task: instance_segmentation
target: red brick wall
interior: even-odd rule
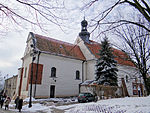
[[[41,84],[42,78],[43,69],[43,65],[42,64],[38,64],[38,71],[37,80],[36,84]],[[32,84],[35,84],[36,76],[36,69],[37,71],[36,67],[37,69],[37,64],[33,63],[33,77]],[[28,90],[29,82],[30,84],[31,71],[31,67],[32,63],[31,65],[30,63],[29,68],[28,78],[26,90]]]

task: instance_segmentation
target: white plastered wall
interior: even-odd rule
[[[20,79],[21,73],[21,68],[18,69],[18,74],[16,86],[16,92],[15,90],[16,94],[14,95],[18,96],[19,92]]]
[[[87,67],[86,65],[87,69],[87,73],[86,71],[87,75],[86,80],[95,80],[95,71],[96,69],[95,64],[96,66],[96,60],[88,60],[87,63]]]
[[[60,97],[73,96],[78,95],[79,91],[79,84],[81,83],[82,75],[82,61],[80,60],[72,59],[58,56],[47,54],[45,54],[41,53],[40,57],[39,64],[43,64],[42,85],[37,85],[36,96],[39,97],[50,97],[50,85],[55,85],[55,97]],[[56,78],[49,77],[51,76],[51,68],[54,67],[56,68]],[[80,72],[80,80],[76,80],[76,70],[79,70]],[[33,86],[33,92],[34,90],[34,84]],[[56,79],[56,83],[55,81]]]
[[[21,96],[26,97],[28,96],[28,91],[26,91],[27,82],[28,78],[29,70],[29,65],[30,65],[32,61],[32,57],[30,56],[31,50],[31,44],[33,44],[31,35],[29,34],[31,33],[29,33],[26,44],[27,44],[25,50],[24,55],[22,59],[22,67],[20,68],[25,68],[23,70],[22,83],[21,92]],[[21,74],[21,70],[19,70],[18,73],[17,86],[16,91],[18,94],[19,90],[20,80]],[[26,67],[27,69],[25,73],[25,71]]]
[[[134,67],[122,65],[118,65],[118,71],[119,69],[118,74],[118,85],[121,86],[122,82],[121,83],[121,78],[124,78],[126,85],[129,95],[133,95],[133,88],[132,83],[135,82],[135,78],[137,78],[138,81],[136,82],[140,83],[141,82],[142,83],[143,81],[142,78],[140,82],[139,74],[138,70]],[[126,74],[128,77],[128,82],[126,79]]]
[[[84,62],[84,81],[87,80],[94,80],[95,78],[95,64],[96,62],[95,57],[90,51],[84,43],[84,41],[78,36],[75,42],[75,44],[77,44],[80,48],[86,59],[86,62]]]
[[[29,75],[30,77],[29,72],[29,65],[30,65],[32,61],[32,57],[30,55],[26,55],[26,57],[24,57],[24,61],[23,66],[24,69],[23,73],[22,86],[21,90],[22,89],[21,91],[21,95],[25,97],[27,97],[28,93],[28,91],[26,90],[28,78]],[[27,71],[26,69],[27,67]],[[25,72],[25,70],[26,70],[26,71]],[[28,89],[29,91],[29,88]]]
[[[84,41],[79,37],[78,36],[75,42],[75,44],[77,44],[80,48],[86,59],[87,60],[95,59],[95,56],[92,54],[91,53],[84,43]]]

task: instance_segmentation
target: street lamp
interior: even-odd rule
[[[31,63],[31,75],[30,75],[30,99],[29,99],[29,106],[28,106],[29,108],[32,107],[32,81],[33,81],[33,62],[34,62],[34,60],[37,58],[35,56],[37,54],[37,50],[35,49],[35,41],[33,41],[33,44],[31,44],[31,48],[32,48],[32,53],[30,54],[32,56],[32,63]],[[33,39],[34,40],[34,39]]]
[[[38,70],[39,58],[41,53],[42,52],[38,51],[37,61],[36,70],[36,77],[35,75],[36,79],[35,77],[35,82],[34,95],[34,99],[36,95],[36,87],[38,74]]]

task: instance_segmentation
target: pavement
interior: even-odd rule
[[[6,110],[2,108],[0,108],[0,113],[20,113],[18,112],[13,111],[9,110]],[[23,113],[23,112],[22,111],[22,113]]]
[[[3,109],[5,108],[0,108],[0,113],[33,113],[28,111],[24,112],[26,111],[19,112],[19,109],[18,111],[10,110],[12,109],[8,110]]]
[[[69,103],[65,103],[59,102],[53,103],[55,102],[44,101],[44,103],[42,100],[41,104],[43,102],[43,104],[44,104],[48,106],[55,105],[55,106],[59,106],[66,105],[74,104],[77,102]],[[15,109],[14,106],[9,106],[9,110],[5,110],[3,105],[3,108],[0,108],[0,113],[20,113],[19,110]],[[69,110],[67,109],[69,108],[61,110],[56,108],[51,108],[51,113],[65,113],[65,110]],[[25,111],[21,111],[21,113],[49,113],[46,111],[41,111],[43,110],[34,112]],[[25,106],[27,103],[24,103]],[[13,100],[12,103],[14,103]],[[41,102],[37,102],[39,103]]]
[[[53,107],[51,113],[64,113],[66,111],[62,110],[61,110],[54,108]]]
[[[24,111],[18,112],[20,111],[14,111],[14,109],[12,110],[13,109],[7,110],[3,109],[5,108],[0,108],[0,113],[35,113],[35,112]],[[64,110],[61,110],[53,108],[52,109],[51,113],[64,113]],[[36,113],[46,113],[48,112],[39,111],[37,112]]]

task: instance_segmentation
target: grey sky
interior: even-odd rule
[[[117,0],[102,0],[97,3],[90,8],[85,10],[81,10],[81,5],[82,7],[84,2],[85,3],[91,0],[65,0],[65,6],[67,9],[62,16],[68,18],[68,20],[63,22],[65,25],[69,27],[70,28],[65,28],[64,26],[63,31],[64,29],[65,33],[57,26],[48,22],[45,19],[42,25],[46,28],[47,32],[42,32],[40,28],[34,27],[30,24],[25,22],[24,23],[21,21],[17,19],[17,21],[23,26],[18,26],[16,27],[14,23],[7,22],[7,20],[4,21],[4,27],[0,27],[0,31],[7,31],[7,34],[0,38],[0,70],[4,76],[7,74],[11,75],[9,76],[16,75],[18,70],[18,68],[21,67],[21,63],[22,65],[21,59],[23,56],[26,44],[26,40],[29,32],[33,32],[36,33],[53,38],[71,43],[73,43],[77,37],[79,32],[80,32],[80,23],[85,15],[86,19],[86,20],[90,21],[92,18],[104,9],[108,7],[116,1]],[[15,8],[17,12],[22,13],[26,16],[32,17],[31,16],[33,15],[28,15],[27,10],[23,10],[23,7],[21,7],[21,11],[17,9],[20,8],[18,4],[16,5],[16,1],[9,0],[5,0],[5,2],[0,2],[0,3],[4,3],[9,5],[10,6],[15,6],[14,8]],[[124,7],[124,12],[121,14],[126,17],[130,16],[127,14],[131,13],[132,8]],[[114,14],[113,12],[113,17],[117,17],[117,12],[120,10],[117,10]],[[91,39],[95,39],[93,38],[95,34],[91,34]],[[91,32],[91,28],[87,28],[90,30]],[[62,13],[61,11],[58,13]],[[134,14],[129,14],[132,15]]]
[[[12,23],[7,20],[9,19],[5,19],[3,22],[3,26],[0,27],[0,31],[4,31],[4,35],[0,37],[0,71],[1,71],[3,76],[5,76],[8,74],[10,75],[8,76],[16,75],[18,72],[18,68],[21,67],[22,62],[21,59],[23,56],[25,50],[26,42],[27,37],[29,32],[33,32],[39,34],[53,38],[71,43],[73,43],[78,35],[78,34],[80,31],[80,22],[83,18],[84,14],[81,12],[73,9],[77,9],[81,3],[74,0],[68,1],[69,0],[65,1],[65,5],[68,10],[70,10],[70,12],[64,12],[63,17],[64,15],[67,19],[68,17],[70,18],[68,20],[64,22],[68,28],[63,28],[64,31],[62,31],[59,27],[55,25],[50,23],[43,19],[43,23],[40,25],[44,26],[45,29],[43,30],[48,30],[43,32],[40,28],[36,27],[34,27],[30,24],[29,23],[20,21],[17,17],[16,21],[22,26],[16,26],[12,21]],[[33,15],[29,15],[27,12],[26,14],[27,10],[24,6],[24,9],[21,4],[19,7],[19,4],[16,5],[16,1],[8,0],[7,0],[0,2],[2,3],[9,6],[9,7],[13,8],[19,13],[24,14],[22,15],[31,17]],[[72,16],[69,17],[69,15],[70,15]],[[41,19],[43,18],[38,18]]]

